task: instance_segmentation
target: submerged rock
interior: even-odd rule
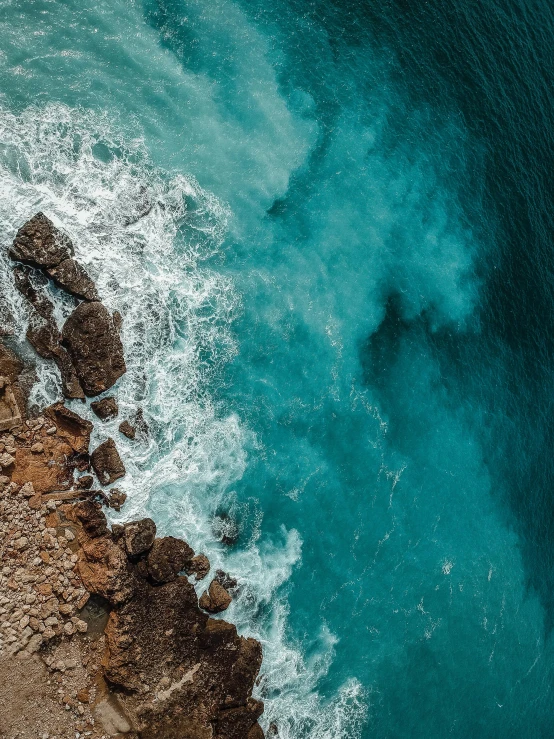
[[[126,471],[118,452],[113,438],[109,438],[96,448],[91,455],[91,460],[92,466],[96,474],[102,485],[106,485],[111,484],[125,475]]]
[[[9,250],[9,254],[12,259],[23,262],[32,266],[46,268],[55,267],[63,261],[72,257],[74,249],[69,237],[61,232],[43,213],[39,212],[19,229],[12,245]]]
[[[91,408],[95,415],[102,420],[109,420],[118,416],[118,405],[114,396],[110,396],[97,401],[91,402]]]
[[[68,318],[62,329],[63,342],[68,350],[85,393],[89,396],[95,396],[110,388],[126,371],[123,347],[112,316],[101,302],[82,302]]]
[[[199,601],[199,606],[210,613],[215,614],[219,613],[227,609],[232,601],[231,597],[227,591],[216,578],[211,583],[208,590],[201,597]]]

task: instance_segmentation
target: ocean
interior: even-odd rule
[[[24,353],[25,311],[10,278],[5,248],[24,221],[40,209],[70,234],[106,305],[121,312],[128,371],[117,387],[122,417],[142,406],[151,433],[144,443],[121,438],[115,420],[95,429],[96,442],[114,435],[126,461],[128,503],[114,521],[149,514],[162,534],[179,535],[239,580],[239,592],[227,614],[241,632],[261,640],[265,655],[256,695],[266,702],[262,725],[284,739],[544,739],[554,736],[554,504],[554,330],[554,94],[554,9],[544,1],[364,0],[210,0],[2,0],[0,54],[0,308]],[[50,365],[36,358],[38,380],[30,401],[40,407],[60,395],[60,380]],[[75,411],[92,418],[89,408],[72,400]],[[59,311],[59,321],[72,309],[67,301]]]

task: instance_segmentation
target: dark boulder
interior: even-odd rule
[[[47,269],[47,274],[62,288],[67,292],[76,297],[89,301],[98,301],[99,298],[94,281],[91,279],[85,270],[77,261],[72,258],[65,259],[55,266]]]
[[[92,466],[98,478],[102,485],[106,485],[111,484],[125,475],[126,471],[113,439],[109,438],[96,448],[91,455],[91,460]]]
[[[68,318],[62,329],[63,342],[68,350],[85,393],[89,396],[95,396],[110,388],[125,373],[126,368],[122,344],[110,313],[101,302],[82,302]]]
[[[222,570],[218,569],[215,574],[215,579],[221,586],[227,590],[233,589],[237,587],[237,580],[226,573]]]
[[[134,522],[126,524],[124,530],[124,536],[125,546],[129,556],[134,557],[138,556],[149,550],[154,543],[156,532],[156,526],[153,520],[149,518],[145,518]]]
[[[9,254],[12,259],[23,262],[32,266],[47,268],[56,266],[73,255],[73,247],[68,236],[59,231],[50,220],[43,213],[39,212],[19,229],[12,245],[9,250]]]
[[[215,579],[211,583],[208,590],[201,597],[199,601],[199,606],[210,613],[214,614],[219,613],[227,609],[232,601],[231,597],[225,588]]]
[[[97,417],[104,421],[117,417],[118,413],[118,406],[115,397],[111,396],[98,401],[91,402],[91,408]]]
[[[187,543],[174,537],[169,536],[155,540],[147,558],[148,575],[157,583],[165,583],[174,580],[178,575],[193,558],[194,552]]]

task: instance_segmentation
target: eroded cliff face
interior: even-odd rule
[[[147,519],[109,528],[102,504],[119,508],[126,497],[119,492],[93,489],[92,467],[101,486],[111,484],[126,473],[113,438],[90,451],[91,424],[59,402],[28,419],[21,379],[26,368],[10,349],[0,343],[0,505],[3,561],[0,639],[0,670],[11,660],[41,660],[51,672],[65,676],[67,686],[61,700],[68,717],[66,728],[58,715],[51,731],[62,737],[87,729],[94,736],[128,734],[151,739],[258,739],[264,735],[258,723],[264,705],[251,696],[263,657],[259,642],[239,636],[234,625],[208,615],[228,608],[233,579],[218,572],[199,602],[192,581],[205,578],[210,570],[208,559],[174,537],[157,538],[155,522]],[[98,395],[113,387],[125,370],[119,316],[111,316],[99,300],[93,281],[74,259],[72,243],[41,213],[21,228],[10,251],[17,285],[28,302],[30,328],[27,337],[40,355],[56,362],[62,374],[64,394],[72,398]],[[34,269],[80,300],[61,331],[57,328],[52,302],[33,280]],[[81,670],[82,689],[72,688],[60,655],[73,649],[72,670]],[[107,624],[100,629],[91,627],[91,602],[107,615]],[[115,396],[94,406],[98,415],[118,413]]]

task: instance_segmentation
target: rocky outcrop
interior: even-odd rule
[[[106,630],[106,650],[103,660],[104,673],[110,684],[122,690],[120,701],[131,723],[144,739],[176,738],[201,739],[251,739],[264,736],[257,722],[264,705],[252,698],[251,693],[262,661],[261,646],[256,640],[239,637],[233,625],[211,618],[199,608],[195,590],[186,577],[176,574],[175,570],[193,551],[169,537],[152,541],[153,523],[146,519],[110,533],[102,520],[103,515],[99,504],[85,502],[74,506],[75,515],[83,525],[78,568],[86,588],[108,599],[112,607]],[[156,580],[152,573],[162,574],[161,581]]]
[[[90,406],[95,415],[102,420],[109,420],[118,416],[118,406],[115,397],[110,396],[98,401],[93,401]]]
[[[43,213],[39,212],[19,229],[9,252],[11,258],[35,267],[48,268],[56,267],[63,261],[72,257],[74,250],[69,237],[57,229],[52,222]]]
[[[196,555],[186,566],[185,570],[188,575],[194,575],[197,581],[204,579],[209,572],[210,568],[210,563],[207,557],[203,554]]]
[[[91,460],[92,466],[98,478],[102,485],[106,485],[111,484],[125,475],[126,471],[118,452],[113,438],[109,438],[93,451],[91,455]]]
[[[76,373],[87,396],[95,396],[109,389],[126,371],[122,344],[111,315],[101,302],[82,302],[67,320],[62,329],[63,342],[71,357]]]

